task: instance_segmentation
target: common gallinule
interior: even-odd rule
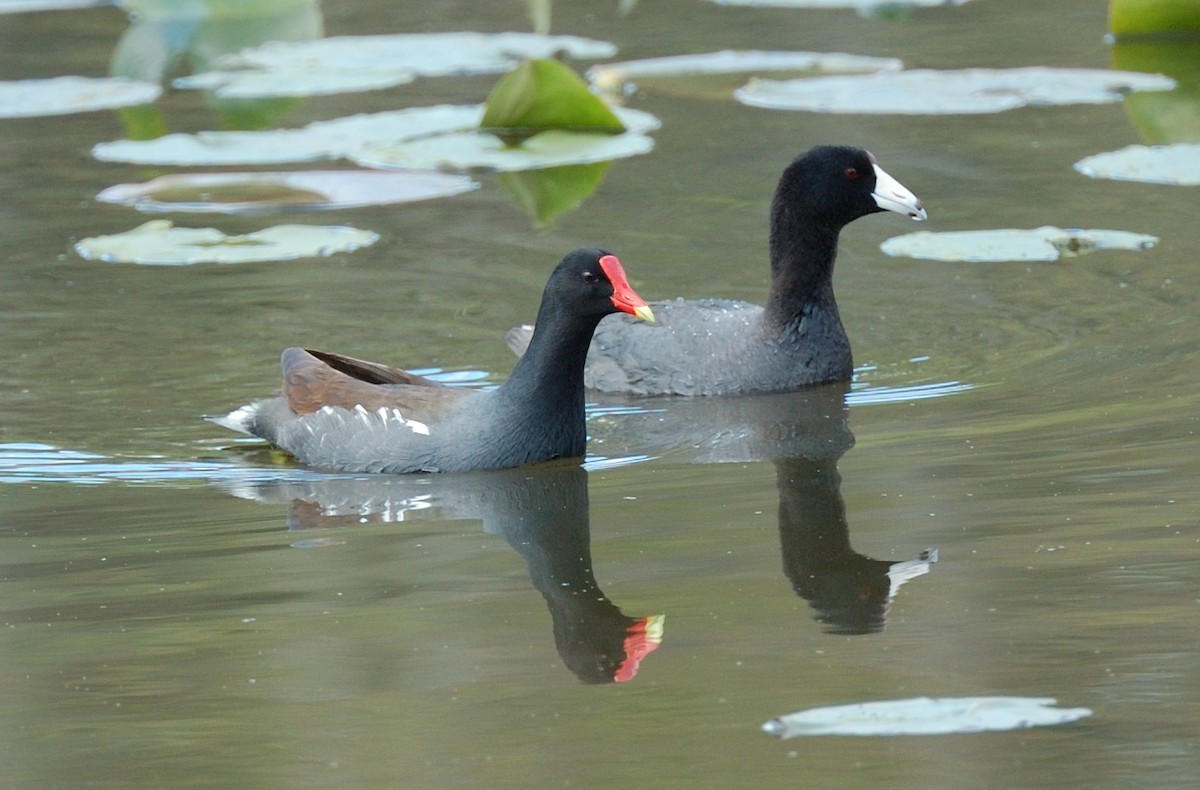
[[[491,390],[456,389],[388,366],[324,352],[290,348],[282,353],[283,380],[281,396],[251,403],[213,421],[228,428],[263,438],[310,467],[338,471],[398,473],[492,469],[584,455],[586,441],[583,363],[593,331],[602,317],[620,310],[647,321],[655,319],[643,299],[630,287],[618,258],[602,249],[579,249],[568,254],[551,274],[537,315],[538,328],[506,382]]]
[[[652,304],[657,320],[653,327],[615,318],[603,321],[595,332],[585,368],[585,385],[598,391],[644,395],[711,396],[791,391],[812,385],[850,379],[853,370],[850,343],[843,328],[833,292],[832,275],[839,233],[847,223],[874,212],[893,211],[921,221],[928,215],[920,202],[910,191],[883,170],[869,152],[859,148],[820,145],[797,158],[783,172],[772,202],[769,239],[772,279],[766,306],[719,299],[677,300]],[[521,355],[533,331],[527,325],[508,332],[508,346]]]

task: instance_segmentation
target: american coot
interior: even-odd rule
[[[850,379],[852,372],[851,346],[843,328],[833,292],[832,275],[839,233],[845,224],[867,214],[889,210],[923,221],[927,215],[921,203],[910,191],[883,170],[868,151],[851,147],[819,146],[798,157],[783,172],[772,202],[769,239],[772,279],[766,307],[720,299],[678,300],[653,304],[658,323],[642,326],[619,316],[603,321],[595,332],[585,368],[585,385],[598,391],[644,395],[710,396],[791,391],[813,385]],[[521,355],[533,331],[527,325],[508,332],[508,346]]]
[[[228,428],[260,437],[312,467],[339,471],[401,473],[492,469],[584,455],[586,441],[583,365],[591,335],[602,317],[620,310],[647,321],[655,318],[643,299],[630,287],[618,258],[602,249],[579,249],[568,254],[549,277],[538,313],[538,329],[508,379],[497,388],[483,391],[454,388],[387,366],[330,353],[291,348],[282,353],[283,380],[281,397],[257,401],[211,421]]]

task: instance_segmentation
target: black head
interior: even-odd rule
[[[818,224],[835,231],[857,218],[885,210],[897,212],[918,220],[924,219],[926,214],[919,200],[905,187],[880,168],[873,155],[864,149],[846,146],[817,146],[795,159],[783,172],[775,196],[775,212],[784,211],[789,216]]]
[[[653,320],[653,316],[645,301],[629,285],[623,267],[615,255],[598,248],[581,248],[568,253],[554,270],[547,284],[543,299],[543,308],[550,304],[555,304],[575,315],[603,316],[619,311],[628,313],[644,320]]]

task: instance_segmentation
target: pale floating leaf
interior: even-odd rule
[[[1002,70],[970,69],[953,71],[917,70],[856,76],[829,76],[781,81],[756,79],[734,93],[735,97],[745,104],[775,109],[836,113],[896,114],[972,114],[1000,112],[1026,106],[1108,103],[1120,101],[1127,92],[1169,90],[1175,88],[1175,81],[1162,75],[1102,70],[1028,67]]]
[[[112,4],[113,0],[0,0],[0,14],[31,12],[38,11],[67,10],[93,7]]]
[[[903,66],[899,59],[862,56],[843,53],[768,51],[745,51],[726,50],[717,52],[653,58],[591,66],[587,73],[588,80],[599,89],[608,92],[619,92],[625,85],[644,78],[673,77],[770,71],[808,71],[824,73],[870,73],[880,71],[899,71]]]
[[[622,108],[613,109],[629,131],[619,135],[556,131],[542,132],[527,139],[519,145],[510,146],[494,135],[481,131],[463,132],[430,136],[395,144],[377,144],[365,146],[352,159],[361,166],[385,169],[457,169],[484,168],[499,171],[515,171],[608,161],[647,153],[653,149],[653,140],[644,133],[658,127],[659,120],[648,113]]]
[[[161,87],[154,83],[122,78],[92,78],[77,76],[64,76],[55,78],[0,82],[0,118],[38,117],[96,111],[152,103],[161,95]]]
[[[1062,229],[1050,226],[1031,229],[1005,229],[947,232],[941,233],[922,231],[888,239],[880,247],[885,254],[926,260],[980,262],[1051,261],[1104,249],[1140,250],[1152,247],[1158,242],[1157,237],[1124,231],[1089,229]]]
[[[611,43],[571,36],[553,36],[528,33],[458,33],[446,33],[332,37],[298,42],[273,42],[218,59],[218,70],[177,80],[176,87],[213,89],[221,96],[257,97],[311,95],[374,89],[402,84],[418,76],[434,76],[500,73],[511,69],[524,59],[551,58],[561,55],[581,59],[609,58],[617,52]]]
[[[165,212],[170,211],[239,214],[284,210],[324,210],[411,202],[458,194],[478,187],[477,183],[464,176],[426,172],[366,172],[348,170],[265,173],[199,173],[167,175],[139,184],[119,184],[103,190],[96,198],[103,202],[130,205],[142,212]]]
[[[1200,185],[1200,144],[1179,144],[1155,146],[1132,145],[1117,151],[1102,153],[1087,157],[1074,164],[1074,168],[1079,172],[1090,177],[1161,184],[1195,186]]]
[[[282,225],[243,235],[229,236],[213,228],[175,228],[168,220],[153,220],[125,233],[81,239],[74,248],[85,259],[116,263],[134,263],[152,265],[187,265],[201,263],[243,263],[288,260],[349,252],[375,243],[379,237],[375,232],[340,226]]]
[[[178,78],[172,83],[175,88],[209,90],[220,99],[250,99],[280,97],[307,97],[386,89],[410,83],[416,79],[416,74],[409,70],[397,69],[365,69],[351,72],[315,71],[296,73],[272,71],[224,71],[210,72]]]
[[[608,161],[648,153],[653,149],[653,139],[643,134],[631,133],[612,135],[559,131],[552,130],[535,135],[516,146],[508,146],[500,138],[482,131],[441,135],[401,144],[370,146],[354,159],[361,166],[379,168],[434,169],[442,168],[459,169],[482,168],[500,171],[515,171]]]
[[[299,129],[283,129],[263,131],[206,131],[193,134],[173,134],[147,141],[123,140],[97,144],[92,150],[93,156],[102,161],[181,166],[274,164],[321,161],[347,157],[361,147],[372,143],[401,141],[432,135],[477,128],[483,112],[480,105],[436,105],[370,114],[364,114],[313,123]]]
[[[988,697],[936,698],[923,697],[903,700],[881,701],[810,709],[772,719],[761,726],[764,732],[784,738],[819,735],[931,735],[1001,731],[1069,723],[1093,715],[1088,708],[1057,708],[1055,698],[993,696]]]

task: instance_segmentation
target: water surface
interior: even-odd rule
[[[275,264],[157,268],[84,262],[70,251],[74,239],[133,228],[144,216],[92,200],[107,185],[159,176],[164,169],[95,163],[90,147],[128,134],[128,117],[108,112],[2,122],[2,368],[0,474],[4,763],[10,786],[612,787],[869,786],[929,787],[1190,787],[1200,762],[1197,612],[1197,236],[1195,189],[1090,180],[1071,170],[1078,158],[1143,141],[1123,104],[1030,108],[995,115],[890,117],[776,112],[737,105],[723,86],[682,82],[635,93],[629,104],[662,118],[653,154],[613,163],[593,198],[545,227],[532,222],[486,172],[479,190],[439,201],[308,215],[378,231],[383,240],[352,255]],[[605,402],[591,408],[592,464],[487,475],[372,481],[317,476],[284,466],[199,419],[272,389],[280,348],[301,343],[409,365],[505,374],[511,366],[502,331],[532,317],[546,273],[568,248],[596,243],[617,251],[641,294],[762,298],[766,287],[766,207],[778,173],[794,153],[831,140],[862,144],[927,203],[930,231],[1051,225],[1121,229],[1160,237],[1153,250],[1100,252],[1051,264],[972,264],[887,258],[878,244],[914,227],[895,215],[866,217],[844,232],[835,285],[860,371],[844,411],[840,390],[733,403]],[[1103,3],[979,2],[886,20],[840,11],[780,11],[697,4],[557,4],[553,31],[613,41],[624,59],[735,48],[835,50],[902,59],[911,67],[1109,66]],[[993,695],[1052,696],[1095,715],[1068,727],[942,737],[771,739],[761,722],[803,708],[879,699]],[[127,17],[105,9],[0,16],[0,58],[6,78],[105,73]],[[326,33],[529,30],[523,5],[359,2],[324,8]],[[424,79],[398,89],[301,101],[278,117],[283,125],[431,103],[480,101],[493,78]],[[666,615],[662,641],[623,683],[602,683],[614,637],[654,615]],[[223,121],[198,93],[175,91],[159,103],[169,131],[216,129]],[[886,569],[931,547],[939,560],[886,601]],[[246,233],[265,224],[262,216],[220,218],[225,233]]]

